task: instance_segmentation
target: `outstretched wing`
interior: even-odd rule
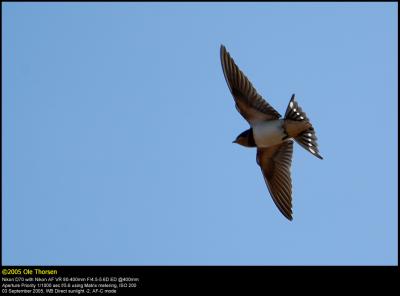
[[[265,148],[258,148],[257,153],[257,163],[261,168],[265,182],[268,188],[274,202],[280,211],[287,219],[292,220],[292,191],[291,176],[290,172],[293,149],[293,140],[287,140],[281,144]]]
[[[235,101],[237,110],[251,125],[257,122],[277,119],[282,116],[261,97],[248,79],[238,67],[230,56],[225,47],[221,44],[220,54],[222,67],[226,81]]]

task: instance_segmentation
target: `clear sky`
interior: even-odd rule
[[[397,3],[43,3],[2,3],[2,141],[2,263],[12,265],[397,265],[398,121],[398,74]],[[255,158],[256,151],[231,143],[238,134],[249,126],[236,110],[222,73],[219,56],[220,44],[225,46],[262,96],[283,115],[293,92],[315,127],[323,160],[318,159],[295,144],[292,168],[294,219],[291,223],[282,216],[272,201]]]

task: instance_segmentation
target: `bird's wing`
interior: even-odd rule
[[[261,97],[248,79],[235,63],[223,45],[221,45],[220,55],[223,72],[229,88],[234,98],[236,105],[236,107],[239,112],[251,125],[257,122],[277,119],[282,116]]]
[[[293,140],[288,140],[280,144],[265,148],[258,148],[257,153],[257,163],[261,168],[265,182],[268,188],[274,202],[280,211],[287,219],[292,220],[292,193],[291,176],[290,172],[293,148]]]

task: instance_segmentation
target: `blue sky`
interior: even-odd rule
[[[397,3],[52,3],[2,3],[2,81],[3,85],[2,102],[2,263],[12,265],[397,265],[398,121],[398,74]],[[322,162],[295,144],[292,169],[294,220],[290,223],[279,212],[272,201],[255,160],[256,151],[231,143],[249,125],[237,112],[222,73],[219,57],[220,43],[224,45],[259,92],[275,109],[284,114],[292,92],[312,122],[318,135]]]

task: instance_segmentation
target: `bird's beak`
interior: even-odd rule
[[[236,139],[231,143],[237,143]]]

